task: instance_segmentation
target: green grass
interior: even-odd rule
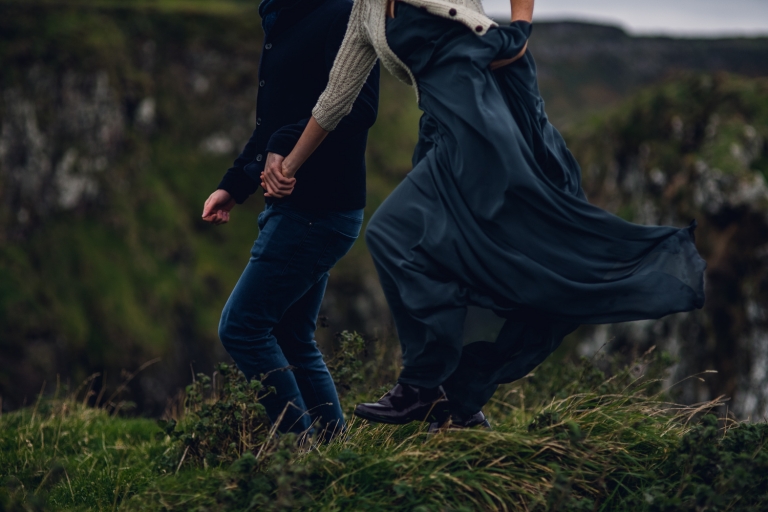
[[[226,366],[219,367],[217,386],[204,377],[188,388],[187,406],[178,424],[116,417],[110,407],[95,408],[73,398],[39,400],[34,406],[0,418],[0,510],[473,510],[763,510],[768,503],[768,426],[702,416],[716,404],[685,407],[669,405],[659,379],[669,361],[650,355],[628,367],[602,372],[593,361],[575,362],[552,359],[523,381],[503,388],[487,409],[495,430],[446,431],[430,436],[422,423],[400,427],[370,424],[353,418],[345,434],[327,445],[297,444],[293,436],[277,437],[264,420],[253,387]],[[362,399],[366,387],[358,381],[344,401]],[[359,373],[371,371],[347,357],[343,363]]]
[[[110,509],[131,493],[131,489],[142,489],[155,475],[155,461],[165,448],[155,440],[156,423],[150,420],[114,418],[104,410],[86,407],[71,400],[65,400],[7,415],[3,417],[0,462],[5,479],[4,486],[13,499],[30,504],[45,503],[52,509],[105,508]]]

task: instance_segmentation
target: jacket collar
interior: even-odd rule
[[[262,0],[258,10],[262,18],[262,25],[267,36],[277,25],[281,29],[287,28],[310,13],[326,1],[332,0]]]

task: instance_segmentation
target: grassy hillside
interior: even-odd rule
[[[109,408],[91,409],[75,397],[47,400],[0,418],[0,510],[260,510],[496,510],[759,511],[768,506],[768,429],[765,424],[739,424],[702,415],[716,404],[682,407],[669,406],[657,379],[665,367],[664,358],[648,354],[629,368],[614,368],[610,378],[596,367],[600,360],[565,365],[553,358],[523,382],[503,389],[487,411],[496,429],[427,434],[422,425],[376,426],[353,420],[347,432],[328,446],[295,446],[293,437],[275,438],[254,398],[257,392],[229,369],[220,367],[212,390],[210,380],[200,376],[188,389],[186,407],[174,420],[157,423],[147,420],[114,418]],[[345,395],[345,409],[369,393]]]

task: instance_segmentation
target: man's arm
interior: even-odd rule
[[[249,140],[240,154],[235,160],[222,179],[217,188],[223,190],[227,191],[237,204],[241,204],[258,189],[258,183],[245,173],[244,167],[254,160],[256,149],[256,131],[254,130]]]
[[[214,192],[209,196],[204,205],[202,216],[204,221],[215,224],[222,224],[228,222],[230,217],[230,212],[235,205],[243,203],[246,199],[258,189],[258,184],[244,172],[244,166],[253,160],[255,149],[255,140],[256,134],[255,130],[242,152],[227,171]]]

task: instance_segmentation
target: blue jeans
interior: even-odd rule
[[[224,346],[246,377],[262,379],[264,385],[274,387],[276,392],[266,393],[261,402],[280,432],[305,432],[315,423],[329,435],[343,428],[344,420],[335,386],[314,338],[316,323],[331,268],[349,251],[359,234],[364,211],[326,212],[298,210],[284,205],[267,205],[258,220],[260,232],[251,252],[251,257],[223,310],[219,328],[219,336]]]

